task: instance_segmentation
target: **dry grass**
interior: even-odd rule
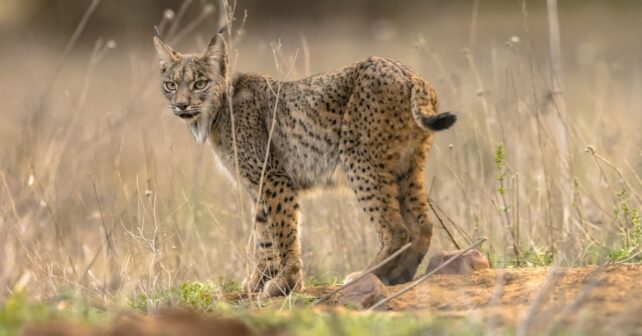
[[[437,230],[431,250],[453,249],[455,245],[466,246],[481,237],[490,238],[484,247],[495,267],[536,264],[579,265],[632,256],[641,249],[642,181],[642,73],[640,61],[639,24],[627,11],[561,8],[561,53],[549,57],[547,9],[520,7],[490,10],[482,6],[471,12],[445,10],[420,20],[357,22],[354,31],[344,30],[350,19],[335,18],[302,34],[276,24],[272,31],[250,30],[235,35],[233,58],[238,69],[273,73],[277,77],[299,78],[310,72],[323,72],[372,55],[399,58],[436,85],[443,110],[457,111],[460,120],[453,130],[436,137],[427,172]],[[67,288],[82,291],[88,298],[104,304],[193,280],[241,280],[245,271],[245,248],[250,229],[251,203],[239,201],[233,180],[216,168],[209,149],[195,145],[183,125],[165,111],[159,89],[151,39],[124,49],[104,38],[87,50],[72,43],[57,69],[61,48],[47,47],[34,42],[2,50],[0,141],[0,299],[20,288],[37,297],[50,297]],[[303,246],[307,277],[329,280],[366,267],[377,246],[373,228],[366,223],[350,193],[325,193],[303,202]],[[161,24],[187,49],[203,45],[207,37],[185,18],[178,25],[177,15]],[[560,64],[564,87],[553,82],[551,64]],[[273,58],[270,42],[278,37],[281,45]],[[204,8],[201,20],[214,20],[214,15]],[[619,19],[606,25],[604,16]]]

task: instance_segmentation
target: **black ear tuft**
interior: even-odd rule
[[[455,123],[457,119],[456,115],[450,112],[444,112],[439,114],[422,118],[423,125],[430,129],[434,131],[438,131],[447,129],[451,127]]]
[[[223,25],[217,32],[217,34],[222,34],[226,32],[227,30],[227,25]]]

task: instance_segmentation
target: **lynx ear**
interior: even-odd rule
[[[158,55],[161,60],[161,64],[165,63],[166,64],[174,62],[179,59],[179,54],[171,48],[164,43],[158,36],[154,36],[154,42]]]
[[[203,58],[207,60],[210,64],[219,68],[219,73],[225,77],[227,64],[227,55],[226,44],[223,36],[221,33],[217,33],[210,41],[207,46],[203,54]]]

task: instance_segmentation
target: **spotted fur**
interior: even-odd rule
[[[348,67],[296,81],[282,82],[260,74],[239,74],[229,77],[226,73],[225,42],[218,34],[201,55],[179,55],[156,37],[155,42],[161,61],[163,83],[174,82],[176,88],[173,92],[163,85],[167,101],[174,112],[185,119],[197,140],[209,139],[216,155],[230,172],[235,171],[231,115],[234,121],[240,175],[251,198],[259,204],[255,221],[256,245],[256,268],[244,282],[245,288],[269,296],[285,294],[302,286],[302,267],[300,237],[298,230],[299,200],[302,192],[336,182],[337,175],[343,175],[370,221],[376,226],[381,248],[371,263],[376,264],[410,241],[412,248],[374,273],[386,284],[410,282],[428,249],[432,234],[432,225],[428,219],[427,196],[423,181],[424,165],[434,131],[449,128],[455,121],[455,115],[448,113],[437,114],[437,100],[434,88],[405,66],[394,60],[372,57]],[[203,77],[209,82],[206,90],[197,90],[194,83]],[[267,148],[269,153],[262,187],[260,183]],[[225,89],[229,83],[231,89],[227,94]]]

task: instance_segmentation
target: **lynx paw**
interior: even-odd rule
[[[270,279],[271,273],[268,269],[262,270],[264,271],[259,270],[255,270],[247,277],[242,281],[241,288],[246,291],[251,292],[259,292],[263,289],[266,282]]]
[[[303,278],[301,271],[285,276],[280,274],[266,282],[263,287],[261,294],[260,294],[262,298],[266,298],[278,296],[284,296],[289,294],[293,291],[300,291],[304,289],[303,282]]]

